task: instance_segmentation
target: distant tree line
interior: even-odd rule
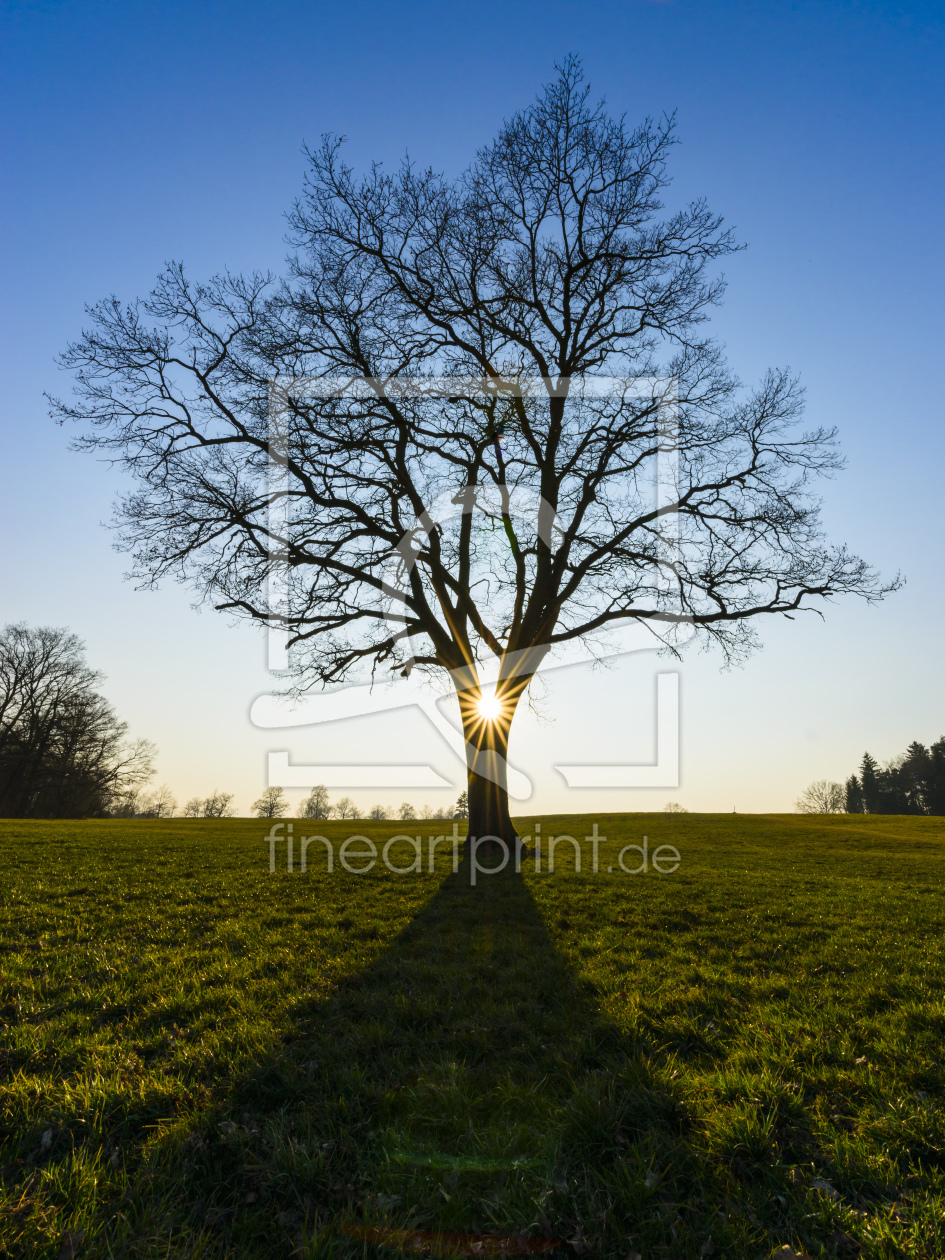
[[[137,790],[128,794],[110,814],[115,817],[129,817],[149,819],[166,819],[174,816],[177,808],[177,802],[169,787],[163,785],[152,791]]]
[[[231,806],[234,794],[220,792],[216,789],[206,798],[193,797],[187,802],[183,810],[183,817],[188,818],[202,817],[207,818],[226,818],[234,816],[235,812]]]
[[[858,773],[851,775],[843,785],[825,780],[813,782],[796,801],[796,811],[807,813],[844,813],[945,815],[945,736],[927,748],[919,742],[912,742],[904,753],[881,766],[868,752],[864,754]]]
[[[296,817],[317,820],[329,819],[356,820],[366,816],[350,797],[345,796],[332,805],[325,785],[316,785],[296,809]],[[405,802],[394,810],[376,803],[366,815],[371,820],[383,820],[393,818],[406,821],[416,819],[460,819],[468,817],[468,794],[464,790],[452,807],[439,808],[435,811],[428,805],[422,806],[419,813],[412,804]],[[261,796],[252,806],[257,817],[282,817],[289,812],[289,803],[281,787],[270,787],[265,790]]]
[[[120,721],[109,702],[97,691],[104,677],[85,663],[83,643],[64,628],[32,627],[22,624],[6,625],[0,632],[0,816],[24,818],[74,818],[107,816],[127,812],[153,774],[154,746],[146,740],[126,741],[127,725]]]

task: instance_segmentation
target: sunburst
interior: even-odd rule
[[[494,695],[483,695],[478,702],[477,707],[480,715],[483,720],[487,722],[495,721],[500,715],[503,707],[501,701]]]

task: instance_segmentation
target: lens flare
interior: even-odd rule
[[[493,695],[482,696],[478,703],[478,709],[481,717],[487,721],[494,721],[500,714],[502,710],[501,702]]]

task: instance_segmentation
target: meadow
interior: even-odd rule
[[[0,822],[0,1256],[66,1260],[76,1257],[376,1257],[405,1253],[764,1260],[783,1247],[816,1257],[945,1257],[945,959],[943,955],[945,824],[932,818],[628,814],[540,819],[543,834],[600,832],[599,869],[574,871],[567,843],[557,848],[554,874],[525,860],[520,878],[508,872],[470,882],[467,858],[455,873],[445,845],[428,871],[426,841],[443,823],[294,823],[338,842],[356,831],[381,842],[405,829],[424,837],[423,873],[327,871],[324,845],[309,846],[306,872],[277,844],[272,873],[264,821]],[[643,838],[677,847],[682,861],[673,873],[624,874],[616,853]],[[391,856],[406,866],[412,853],[399,841]]]

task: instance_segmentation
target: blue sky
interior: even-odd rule
[[[90,660],[109,674],[106,690],[133,729],[161,746],[160,773],[181,799],[216,788],[233,791],[244,811],[264,783],[266,749],[291,746],[295,760],[348,761],[395,744],[457,783],[460,767],[416,709],[339,723],[278,742],[248,721],[251,700],[271,686],[258,636],[208,611],[194,613],[185,589],[135,592],[102,526],[119,483],[111,471],[67,450],[67,436],[47,419],[42,392],[66,390],[54,356],[83,324],[83,304],[113,292],[127,299],[147,290],[166,259],[182,259],[195,278],[223,269],[280,268],[285,211],[302,182],[302,144],[329,130],[347,135],[352,161],[415,159],[457,172],[511,111],[529,102],[566,52],[580,53],[596,91],[632,120],[676,109],[681,143],[674,156],[674,199],[705,195],[750,247],[726,263],[729,291],[714,326],[740,376],[751,382],[770,364],[789,364],[807,384],[810,421],[839,425],[849,468],[825,488],[827,529],[888,573],[902,568],[909,584],[880,608],[838,603],[818,617],[763,628],[766,647],[738,672],[722,673],[714,655],[694,655],[682,664],[682,776],[680,790],[567,791],[553,764],[578,760],[647,760],[653,746],[652,675],[667,665],[644,653],[602,674],[580,669],[556,677],[543,704],[546,722],[521,714],[513,739],[536,784],[531,810],[658,808],[671,796],[695,809],[784,810],[811,778],[844,778],[867,747],[881,758],[945,732],[945,682],[942,668],[943,268],[945,8],[933,4],[734,2],[428,4],[48,3],[3,4],[3,478],[0,619],[70,625],[87,641]],[[444,804],[453,792],[359,794]]]

